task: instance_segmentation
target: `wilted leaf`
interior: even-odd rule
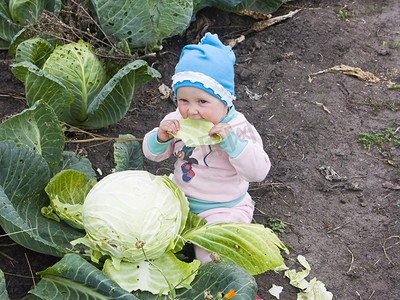
[[[380,79],[373,74],[369,72],[363,70],[357,67],[353,67],[341,64],[337,66],[320,71],[310,75],[316,75],[329,72],[337,72],[342,73],[348,75],[354,76],[362,80],[370,82],[376,83],[380,82]]]
[[[273,286],[268,290],[271,295],[278,299],[280,298],[280,293],[282,292],[283,288],[283,287],[275,285],[274,283]]]

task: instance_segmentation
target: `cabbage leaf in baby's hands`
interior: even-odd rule
[[[200,120],[184,119],[179,120],[180,125],[180,129],[177,133],[172,135],[176,138],[182,139],[182,140],[186,146],[195,146],[212,145],[220,143],[222,139],[220,136],[214,137],[209,136],[209,132],[214,125],[213,123],[204,119]]]

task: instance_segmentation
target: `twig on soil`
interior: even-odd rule
[[[11,261],[16,262],[16,260],[10,256],[5,253],[1,251],[0,250],[0,255],[4,256],[6,258]]]
[[[65,142],[70,143],[82,143],[86,142],[103,141],[107,142],[112,141],[143,141],[143,138],[123,138],[107,137],[104,136],[100,137],[95,137],[87,139],[77,140],[69,140]]]
[[[296,225],[283,220],[276,217],[273,218],[277,220],[277,221],[282,222],[286,225],[289,225],[295,227]],[[260,215],[267,217],[268,215],[263,211],[256,207],[255,206],[255,210],[256,210],[262,214]],[[302,225],[304,224],[300,225],[307,228],[316,229],[315,227],[307,225]],[[300,221],[302,224],[301,220]]]
[[[22,278],[28,279],[32,278],[31,276],[21,275],[7,272],[3,271],[3,272],[5,275],[17,277]],[[37,276],[34,278],[38,278]]]
[[[294,224],[284,221],[278,218],[275,217],[273,218],[280,222],[282,222],[286,225],[295,226]],[[255,207],[255,211],[256,210],[262,214],[264,216],[269,216],[266,213],[259,209],[260,208]]]
[[[6,94],[0,94],[0,97],[4,97],[17,99],[19,100],[23,100],[27,99],[25,97],[20,95],[20,94],[13,93],[10,93]]]
[[[285,225],[289,225],[294,227],[295,225],[295,224],[287,222],[278,218],[275,217],[273,218],[280,222],[284,223]]]
[[[33,285],[36,289],[36,284],[32,270],[28,257],[26,253],[25,254],[24,252],[25,256],[29,269],[33,283]]]
[[[362,298],[359,292],[357,290],[355,291],[358,296],[359,296],[360,300],[362,300]]]
[[[243,35],[246,35],[255,32],[259,32],[275,24],[283,21],[292,17],[300,11],[301,11],[301,9],[297,9],[294,11],[290,11],[288,14],[276,17],[261,21],[255,23],[250,29],[243,33]]]
[[[82,134],[86,134],[92,137],[93,138],[78,140],[71,140],[65,141],[68,143],[82,143],[86,142],[103,141],[107,142],[112,141],[143,141],[143,138],[127,138],[107,137],[86,131],[74,126],[64,122],[59,122],[73,130],[71,131],[73,132],[77,132]]]
[[[281,198],[283,202],[289,206],[289,202],[288,204],[284,199],[284,198],[279,192],[276,188],[282,186],[288,189],[293,195],[294,197],[294,193],[291,187],[288,186],[283,184],[284,183],[265,182],[262,183],[258,184],[257,185],[256,187],[254,183],[249,189],[249,191],[254,191],[265,188],[265,187],[270,186],[272,190],[273,193],[278,195]]]
[[[103,141],[99,143],[87,146],[85,147],[87,148],[91,148],[98,147],[98,146],[114,141],[112,140],[105,140],[107,141]]]
[[[350,223],[350,221],[344,223],[343,224],[338,226],[334,228],[332,228],[327,232],[328,234],[334,232],[335,232],[339,229]]]
[[[373,290],[371,294],[368,298],[369,299],[371,299],[375,292],[375,290]]]
[[[395,265],[389,257],[386,250],[387,250],[400,243],[400,241],[388,247],[386,247],[386,242],[391,239],[393,238],[397,238],[400,239],[400,236],[391,236],[387,238],[386,238],[384,242],[382,247],[384,252],[385,256],[391,265],[392,264],[394,267]]]
[[[165,173],[163,172],[161,171],[170,171],[168,172],[173,173],[173,170],[169,168],[163,167],[159,168],[158,168],[155,173],[156,175],[163,174]]]
[[[350,266],[347,272],[345,273],[349,273],[352,269],[354,261],[354,256],[351,250],[347,247],[346,247],[348,251],[351,255],[351,261]]]
[[[0,244],[0,247],[11,247],[19,244],[15,243],[11,243],[9,244]]]
[[[110,40],[107,35],[103,30],[99,24],[95,21],[87,10],[81,5],[75,1],[73,0],[71,0],[74,4],[78,6],[93,23],[101,32],[104,36],[108,43],[114,50],[114,51],[121,52]]]

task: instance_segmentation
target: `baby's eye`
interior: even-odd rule
[[[205,100],[199,100],[199,102],[203,104],[207,103],[207,101]]]
[[[184,102],[184,103],[188,101],[185,99],[178,99],[179,102]]]

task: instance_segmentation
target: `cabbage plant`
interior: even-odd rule
[[[52,52],[45,61],[39,54],[49,52],[49,43],[43,40],[37,38],[25,41],[17,47],[17,63],[12,65],[12,71],[15,76],[24,83],[27,102],[30,107],[38,100],[43,100],[52,107],[60,120],[72,125],[82,128],[102,128],[117,122],[125,115],[131,104],[135,87],[144,83],[153,78],[160,77],[159,72],[148,66],[146,61],[140,60],[133,61],[124,66],[116,74],[109,74],[105,68],[102,61],[95,55],[90,45],[82,41],[59,46]],[[43,67],[39,64],[44,61]]]
[[[51,107],[43,101],[38,101],[33,106],[10,118],[0,124],[0,225],[7,234],[17,243],[31,250],[49,255],[60,256],[73,251],[70,241],[84,236],[80,219],[82,202],[89,191],[97,181],[95,172],[89,160],[72,152],[64,150],[65,142],[64,131]],[[116,168],[135,169],[141,168],[141,157],[137,157],[137,152],[140,147],[137,141],[121,141],[114,144],[114,153]],[[87,249],[79,248],[75,251],[80,252],[90,254]],[[125,137],[134,138],[130,134]]]
[[[269,229],[257,224],[226,223],[206,225],[204,220],[189,211],[187,198],[168,176],[156,176],[146,171],[129,170],[113,173],[100,180],[88,193],[82,208],[82,221],[86,233],[85,237],[72,241],[72,245],[84,244],[90,248],[92,261],[99,263],[105,261],[102,270],[121,286],[129,291],[136,290],[145,290],[155,293],[167,293],[170,289],[170,285],[188,288],[200,264],[197,260],[187,263],[178,259],[174,254],[183,249],[185,243],[189,242],[203,248],[223,260],[234,263],[244,268],[252,275],[259,274],[272,269],[278,270],[285,267],[279,249],[287,250],[277,236]]]
[[[163,1],[151,0],[126,1],[124,0],[91,0],[94,13],[101,28],[114,43],[121,45],[128,44],[129,48],[134,49],[139,48],[156,49],[160,49],[161,45],[163,39],[182,33],[187,29],[198,11],[206,7],[217,7],[224,10],[236,12],[246,9],[262,12],[268,14],[273,12],[289,0],[225,0],[221,1],[213,0],[167,0]]]
[[[4,50],[8,49],[11,43],[24,31],[23,26],[27,25],[28,22],[33,23],[39,18],[41,11],[46,10],[58,14],[61,7],[61,0],[10,0],[6,1],[2,0],[0,3],[0,49]]]
[[[170,300],[170,295],[155,295],[149,292],[137,291],[131,293],[124,289],[103,272],[94,266],[77,254],[66,254],[62,259],[53,266],[46,269],[38,273],[42,278],[29,293],[40,299],[65,299],[65,295],[74,295],[69,297],[75,299],[97,299]],[[235,289],[235,300],[247,300],[255,298],[257,287],[254,277],[249,275],[244,269],[235,264],[223,262],[216,264],[214,263],[201,265],[198,270],[194,280],[192,281],[190,289],[184,288],[178,288],[175,293],[175,299],[186,300],[203,299],[206,291],[217,299],[217,292],[227,293],[231,289]],[[146,279],[146,272],[141,278]],[[123,275],[129,277],[128,273]],[[171,273],[175,269],[170,269]]]

